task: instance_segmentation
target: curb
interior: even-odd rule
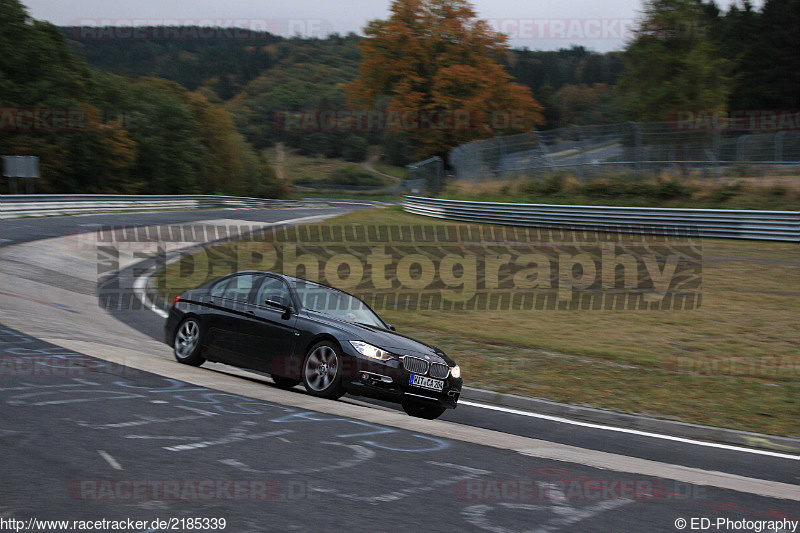
[[[461,396],[463,400],[479,401],[489,404],[581,421],[668,435],[786,453],[800,454],[800,439],[767,435],[743,431],[658,419],[559,403],[545,400],[464,387]]]

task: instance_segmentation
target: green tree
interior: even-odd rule
[[[343,156],[347,161],[356,162],[360,162],[366,160],[368,148],[368,143],[363,137],[356,135],[350,135],[345,139],[342,151]]]
[[[62,32],[51,24],[32,20],[18,0],[0,0],[0,114],[0,153],[14,155],[34,155],[40,157],[41,178],[36,185],[40,192],[136,193],[167,194],[206,193],[252,195],[282,195],[286,192],[274,175],[235,129],[231,117],[223,108],[210,104],[206,98],[175,83],[154,77],[131,79],[90,70],[83,61],[72,53]],[[41,117],[33,126],[21,127],[12,119],[16,109]],[[58,122],[54,116],[68,116],[70,120]]]
[[[413,161],[410,143],[407,132],[385,132],[381,141],[381,145],[383,149],[382,159],[388,163],[395,166],[405,166]]]
[[[592,86],[571,84],[562,86],[555,95],[554,100],[563,126],[576,125],[607,124],[625,121],[625,116],[614,88],[601,83]]]
[[[677,111],[699,109],[712,110],[725,109],[730,88],[729,62],[722,57],[707,33],[700,7],[694,0],[644,0],[644,19],[635,39],[627,46],[623,58],[625,69],[621,81],[621,87],[630,108],[637,120],[650,121],[661,121],[670,119]]]

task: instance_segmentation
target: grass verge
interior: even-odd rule
[[[349,173],[356,175],[362,172],[376,180],[367,182],[362,185],[394,185],[396,182],[369,171],[364,167],[364,163],[349,162],[339,158],[330,158],[323,156],[305,156],[290,148],[278,145],[263,150],[264,157],[273,166],[280,169],[280,173],[283,178],[294,183],[305,183],[324,182],[336,184],[336,174]],[[405,177],[407,169],[399,167],[394,167],[378,161],[373,162],[375,170],[392,176]]]
[[[800,436],[800,339],[796,322],[800,313],[800,257],[797,244],[703,239],[702,307],[691,310],[657,311],[570,310],[493,311],[385,309],[379,313],[402,332],[441,347],[461,364],[468,386],[624,412],[777,435]],[[412,215],[396,208],[352,212],[322,225],[438,225],[451,223]],[[179,261],[158,275],[158,287],[169,285],[171,294],[207,281],[203,268],[191,270]],[[263,267],[256,262],[237,265],[238,270]],[[206,259],[198,255],[195,266]]]
[[[582,184],[573,174],[555,173],[543,178],[521,178],[513,180],[489,181],[478,183],[460,181],[450,182],[440,196],[448,199],[517,203],[530,203],[568,205],[601,205],[639,207],[780,210],[800,210],[800,177],[788,176],[749,178],[726,177],[714,180],[684,179],[673,179],[667,176],[645,179],[630,175],[594,179]]]

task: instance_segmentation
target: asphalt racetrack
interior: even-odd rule
[[[370,206],[342,203],[323,208],[144,213],[11,220],[0,222],[0,445],[3,451],[0,479],[0,529],[32,530],[52,530],[30,520],[69,520],[67,531],[86,530],[84,521],[107,521],[100,530],[113,530],[112,520],[135,531],[222,530],[236,532],[265,531],[642,531],[717,530],[754,530],[758,523],[792,531],[790,520],[800,520],[800,457],[789,452],[744,449],[559,421],[467,402],[435,421],[412,419],[392,405],[346,397],[335,403],[274,387],[269,378],[218,364],[192,368],[174,362],[170,348],[160,341],[163,318],[149,309],[105,309],[97,304],[97,252],[74,245],[76,234],[88,235],[102,225],[137,226],[192,223],[241,224],[302,223]],[[142,275],[142,262],[131,256],[117,274],[122,278]]]

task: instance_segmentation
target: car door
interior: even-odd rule
[[[254,299],[247,305],[247,311],[242,321],[242,348],[248,367],[282,376],[293,375],[292,369],[284,368],[295,348],[297,312],[288,287],[280,278],[265,275],[259,280]],[[275,302],[292,309],[289,311],[267,304],[267,301]]]
[[[248,306],[254,288],[260,279],[260,274],[239,274],[232,276],[219,288],[215,286],[212,290],[212,302],[208,314],[208,339],[207,343],[208,359],[237,366],[248,366],[243,339],[243,322],[246,321]]]
[[[220,326],[225,309],[221,307],[223,302],[222,298],[226,286],[230,283],[231,277],[224,277],[214,283],[209,290],[207,294],[199,297],[200,303],[203,307],[202,318],[202,326],[204,329],[203,341],[205,352],[205,357],[212,361],[217,361],[224,358],[224,354],[222,354],[220,349],[219,340],[225,338]]]

